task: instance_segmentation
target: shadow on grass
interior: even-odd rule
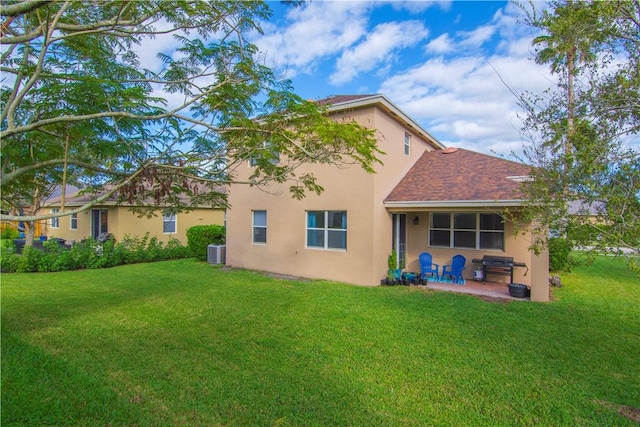
[[[2,424],[7,426],[16,425],[105,425],[109,422],[119,425],[148,425],[151,420],[134,402],[127,401],[124,396],[100,378],[81,371],[72,363],[67,362],[60,357],[45,353],[42,349],[28,344],[3,328],[2,335],[2,406],[1,410]]]
[[[73,282],[48,286],[49,275],[37,275],[41,283],[13,287],[3,294],[3,377],[2,420],[24,425],[58,424],[101,425],[107,424],[174,425],[443,425],[552,424],[623,425],[614,410],[604,411],[598,401],[632,404],[640,393],[636,380],[639,367],[630,365],[640,352],[637,336],[638,319],[588,304],[488,303],[469,296],[427,292],[401,287],[361,288],[331,283],[283,281],[246,271],[224,271],[191,261],[162,263],[149,268],[128,266],[125,282],[111,269],[108,274],[63,275]]]

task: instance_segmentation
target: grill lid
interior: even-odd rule
[[[512,257],[484,255],[482,261],[483,265],[506,266],[513,266],[514,262]]]

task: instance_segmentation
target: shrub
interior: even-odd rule
[[[135,236],[125,235],[122,241],[117,246],[118,250],[117,252],[118,256],[122,258],[122,264],[129,264],[153,261],[153,256],[149,253],[148,246],[150,243],[149,233],[147,232],[143,237]],[[154,236],[152,240],[156,241]]]
[[[15,254],[14,246],[12,241],[2,241],[0,248],[0,272],[45,272],[74,270],[86,268],[90,269],[105,268],[126,264],[184,258],[191,256],[189,249],[181,244],[177,239],[171,238],[166,245],[154,237],[150,238],[148,232],[144,237],[127,236],[120,242],[110,239],[103,242],[91,239],[85,240],[76,244],[70,249],[62,246],[55,240],[49,240],[43,243],[41,250],[29,246],[24,248],[22,255]]]
[[[167,243],[165,247],[164,251],[167,257],[166,259],[173,259],[186,258],[191,256],[190,251],[188,247],[182,245],[179,240],[171,237]]]
[[[147,245],[146,252],[148,261],[157,261],[166,260],[163,246],[163,242],[158,241],[157,237],[153,236],[149,241]]]
[[[13,272],[17,271],[19,261],[20,257],[16,253],[16,247],[12,239],[0,239],[0,272]]]
[[[5,252],[15,253],[16,248],[13,239],[6,239],[2,238],[4,239],[0,239],[0,251]]]
[[[0,239],[7,239],[11,240],[18,239],[19,237],[19,232],[17,229],[10,226],[8,226],[3,228],[0,232]]]
[[[187,229],[187,245],[192,255],[198,259],[203,261],[207,259],[207,246],[210,244],[224,244],[226,240],[226,235],[225,227],[220,225],[198,225]]]
[[[116,244],[113,239],[108,239],[103,242],[96,241],[95,250],[97,256],[94,258],[92,258],[92,263],[86,267],[92,269],[106,268],[116,266],[121,264],[118,260],[117,251],[115,250]]]
[[[76,269],[91,268],[91,266],[96,264],[96,261],[100,256],[101,247],[100,249],[98,242],[92,239],[88,239],[76,244],[71,248],[70,261],[73,267],[72,269]]]
[[[554,237],[549,239],[549,262],[551,271],[569,271],[571,264],[569,256],[572,249],[572,245],[570,241],[566,239]]]
[[[43,264],[44,252],[31,246],[25,246],[20,256],[16,272],[30,272],[47,271],[43,269],[41,271],[41,267]]]
[[[63,255],[66,251],[58,242],[57,240],[48,240],[43,243],[43,251],[38,267],[38,271],[46,272],[57,271],[62,271],[69,270],[68,263]]]

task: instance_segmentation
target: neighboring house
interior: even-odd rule
[[[587,219],[592,222],[597,222],[599,216],[606,216],[606,203],[599,201],[587,202],[572,200],[567,203],[567,213],[570,215],[581,216]]]
[[[187,244],[186,229],[196,225],[224,225],[225,217],[225,209],[213,207],[200,207],[187,212],[172,214],[159,208],[152,217],[140,216],[130,210],[131,206],[125,204],[117,205],[115,198],[110,198],[89,209],[77,214],[49,219],[46,229],[46,236],[51,237],[62,238],[68,241],[78,241],[88,238],[98,238],[102,235],[109,233],[118,241],[122,240],[126,235],[142,237],[147,233],[165,243],[171,238],[177,239],[183,244]],[[72,209],[85,205],[104,193],[92,194],[81,194],[77,192],[65,196],[65,209]],[[42,212],[53,213],[61,211],[61,198],[59,196],[48,200]]]
[[[361,285],[378,285],[387,274],[387,259],[393,248],[406,263],[406,271],[419,271],[418,255],[425,250],[433,254],[435,264],[450,264],[453,255],[460,253],[468,259],[464,276],[472,279],[474,267],[471,260],[487,254],[513,257],[515,261],[526,263],[529,269],[527,277],[523,268],[515,269],[514,282],[531,285],[531,300],[549,301],[548,255],[545,251],[538,256],[528,249],[531,239],[527,234],[514,236],[512,224],[503,222],[500,213],[506,208],[517,209],[522,203],[518,193],[519,183],[528,175],[528,166],[467,150],[446,148],[383,95],[361,96],[337,96],[319,102],[329,106],[330,115],[337,120],[354,120],[366,127],[376,129],[383,165],[377,165],[375,174],[367,174],[358,166],[340,168],[330,165],[308,165],[304,170],[314,174],[325,190],[321,195],[309,194],[300,201],[291,198],[285,187],[275,185],[266,192],[251,186],[235,185],[228,190],[232,213],[227,220],[226,265],[297,276],[332,280]],[[236,177],[241,181],[251,174],[251,165],[249,161]],[[491,281],[509,281],[508,277],[490,277]]]

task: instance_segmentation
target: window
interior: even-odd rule
[[[79,214],[75,213],[70,216],[70,229],[73,230],[77,230],[78,228],[78,215]]]
[[[450,231],[451,215],[448,213],[432,213],[431,215],[429,237],[429,242],[430,246],[450,247],[451,243],[450,240]]]
[[[410,134],[405,132],[404,141],[404,154],[406,155],[410,155],[411,141],[411,136]]]
[[[430,217],[429,242],[429,246],[468,249],[479,249],[504,250],[504,223],[500,215],[491,213],[432,213]]]
[[[51,228],[55,228],[55,229],[59,228],[60,222],[58,221],[60,221],[59,217],[54,217],[56,218],[51,218],[51,222],[50,224]],[[59,212],[59,210],[58,208],[54,208],[50,210],[52,214],[55,214]]]
[[[489,249],[504,250],[504,237],[505,233],[504,228],[504,223],[501,217],[496,214],[479,214],[479,247],[482,249]]]
[[[267,212],[264,210],[253,211],[253,243],[267,243]]]
[[[463,248],[476,249],[476,214],[472,213],[454,213],[453,216],[454,220],[453,247],[458,248]]]
[[[307,211],[307,247],[327,249],[346,249],[347,245],[347,215],[346,211]]]
[[[176,215],[172,213],[165,211],[163,214],[163,233],[168,234],[177,232],[176,231]]]
[[[271,143],[267,142],[263,142],[263,150],[261,150],[265,152],[260,155],[262,157],[251,157],[249,160],[249,166],[253,167],[257,166],[260,161],[261,160],[270,162],[272,164],[278,164],[280,160],[280,156],[279,152],[275,150],[270,148]]]

